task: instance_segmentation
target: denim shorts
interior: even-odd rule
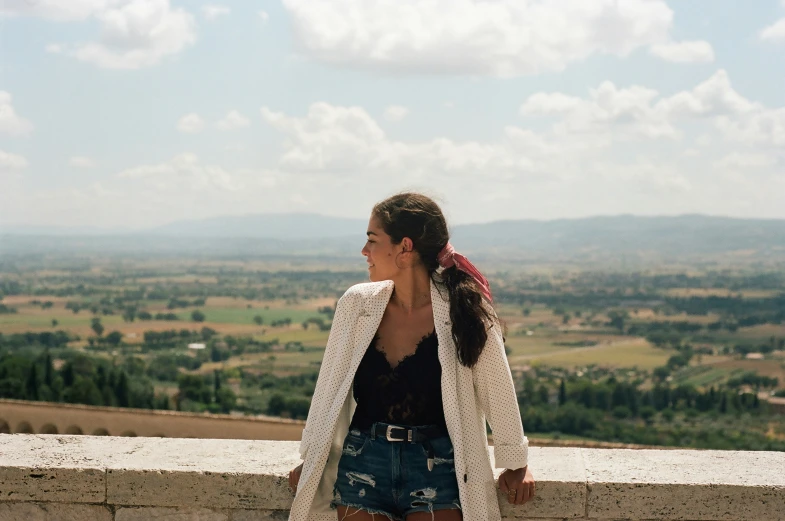
[[[373,436],[371,432],[353,429],[348,432],[343,444],[342,455],[339,461],[337,478],[333,492],[332,508],[343,505],[362,509],[370,513],[383,514],[396,521],[403,521],[406,516],[414,512],[431,512],[443,509],[460,509],[459,489],[454,464],[453,445],[448,435],[428,439],[435,455],[432,470],[428,471],[426,450],[422,443],[402,441],[388,441],[385,437]]]

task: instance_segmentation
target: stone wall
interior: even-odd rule
[[[98,437],[78,435],[1,434],[0,439],[0,521],[260,521],[285,520],[292,496],[287,487],[288,471],[299,463],[297,442],[212,439]],[[562,520],[571,519],[622,520],[785,521],[785,453],[725,451],[595,449],[578,448],[531,447],[530,460],[537,483],[537,498],[523,506],[512,507],[499,495],[504,519]]]
[[[4,399],[0,399],[0,433],[61,434],[92,434],[99,435],[192,438],[212,438],[300,440],[305,421],[271,417],[238,416],[223,414],[205,414],[171,411],[71,404]]]

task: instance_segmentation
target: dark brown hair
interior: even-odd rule
[[[454,266],[437,273],[439,266],[437,256],[449,240],[449,233],[445,217],[437,204],[430,198],[421,194],[408,192],[395,195],[375,204],[371,214],[379,220],[383,229],[391,238],[392,244],[399,244],[405,236],[412,240],[414,249],[419,255],[434,283],[441,289],[446,288],[449,297],[452,334],[457,350],[459,360],[464,366],[471,367],[476,364],[487,340],[488,334],[487,328],[496,320],[489,307],[483,305],[483,296],[473,279],[466,273]]]

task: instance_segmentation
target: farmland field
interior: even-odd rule
[[[0,377],[0,395],[111,404],[120,399],[116,382],[107,387],[106,374],[128,376],[127,400],[139,407],[174,408],[186,411],[226,411],[304,418],[324,353],[335,303],[346,288],[365,279],[364,271],[292,270],[290,265],[279,263],[286,271],[275,271],[276,263],[143,261],[114,266],[110,260],[96,259],[89,270],[48,269],[25,270],[22,266],[0,276],[0,358],[15,367],[30,367],[33,359],[40,369],[17,375],[6,372],[6,384]],[[628,287],[627,275],[535,270],[489,275],[497,290],[495,307],[505,326],[505,345],[523,409],[544,437],[676,445],[684,437],[673,428],[722,429],[711,414],[745,414],[746,434],[738,434],[737,446],[762,446],[780,440],[784,420],[762,414],[757,399],[785,389],[785,280],[775,289],[744,288],[745,275],[724,275],[732,288],[660,287],[656,274],[651,274],[648,292]],[[586,427],[570,427],[572,420],[559,419],[560,405],[574,402],[587,409]],[[54,382],[43,383],[41,374],[48,374],[42,356],[50,356]],[[602,405],[589,396],[613,392],[613,403]],[[664,401],[659,394],[664,387],[677,395]],[[66,388],[78,381],[83,388],[79,393]],[[639,418],[643,405],[656,411]],[[695,414],[709,414],[704,420],[694,423]],[[723,446],[709,434],[709,446]],[[641,422],[658,428],[640,431]],[[188,348],[189,344],[204,344],[202,349]],[[698,271],[689,275],[700,283]]]

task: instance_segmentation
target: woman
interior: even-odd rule
[[[400,193],[377,204],[372,212],[362,253],[367,259],[370,282],[353,286],[339,300],[300,446],[303,463],[290,472],[289,485],[296,492],[289,521],[335,520],[370,520],[497,521],[501,519],[486,435],[486,419],[493,432],[495,467],[504,469],[499,478],[499,487],[511,504],[523,504],[534,496],[534,480],[528,468],[528,441],[524,435],[510,369],[506,359],[500,323],[493,310],[488,282],[467,259],[452,249],[444,216],[435,201],[420,194]]]

